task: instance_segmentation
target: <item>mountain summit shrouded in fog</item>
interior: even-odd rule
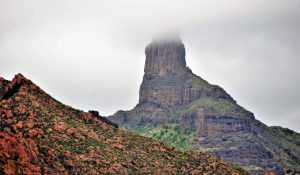
[[[178,37],[174,39],[167,38],[153,40],[146,48],[145,52],[146,56],[143,81],[140,87],[139,98],[139,102],[132,110],[126,111],[119,111],[114,115],[109,117],[109,119],[119,124],[119,126],[136,132],[143,135],[163,141],[183,150],[188,150],[203,151],[219,157],[229,162],[240,165],[251,172],[258,174],[269,172],[275,172],[279,174],[283,174],[285,170],[292,171],[299,171],[300,155],[300,135],[290,130],[279,127],[269,127],[254,118],[253,114],[239,105],[225,90],[218,86],[210,84],[195,74],[186,66],[184,45]]]
[[[269,126],[284,126],[300,132],[300,92],[300,54],[299,50],[300,0],[253,0],[249,1],[233,0],[220,1],[210,0],[112,0],[91,0],[87,2],[83,0],[73,0],[47,1],[33,0],[28,1],[20,0],[0,0],[0,75],[8,79],[12,79],[16,72],[21,72],[29,77],[60,101],[82,110],[98,109],[102,115],[111,115],[119,109],[131,110],[138,100],[139,86],[143,76],[143,48],[155,34],[173,34],[179,31],[184,42],[187,53],[187,63],[194,73],[214,84],[220,85],[242,105],[256,114],[256,118]]]

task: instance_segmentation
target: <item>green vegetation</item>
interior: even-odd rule
[[[194,113],[198,109],[211,108],[212,110],[220,115],[229,115],[235,112],[241,111],[241,109],[238,105],[231,103],[227,100],[208,98],[202,98],[179,108],[173,113],[167,116],[159,116],[165,118],[173,118],[173,124],[161,125],[156,126],[152,124],[142,122],[137,125],[127,125],[126,129],[144,136],[156,139],[162,141],[171,145],[183,151],[188,150],[192,147],[192,142],[195,136],[195,131],[184,130],[180,128],[176,121],[180,121],[183,116]],[[140,120],[136,122],[138,123],[143,120],[143,115],[147,115],[142,112],[136,109],[129,113],[131,119]]]
[[[195,136],[195,132],[186,130],[182,131],[180,130],[180,126],[177,124],[174,124],[170,125],[166,125],[158,126],[150,125],[140,126],[133,128],[127,126],[126,129],[137,133],[141,135],[159,140],[169,144],[181,150],[187,150],[191,147],[192,143],[193,140]]]
[[[202,98],[200,99],[195,101],[188,105],[187,110],[188,112],[192,112],[196,110],[197,108],[201,108],[206,107],[212,108],[218,113],[221,115],[225,115],[231,113],[233,112],[231,111],[239,111],[239,107],[235,104],[228,102],[230,101],[220,99],[206,98]]]
[[[209,89],[211,85],[206,81],[200,77],[194,74],[188,69],[186,69],[186,71],[185,69],[183,73],[184,75],[186,80],[185,81],[185,87],[194,87],[200,89]]]
[[[179,119],[180,117],[184,116],[184,114],[190,113],[190,114],[194,112],[198,109],[210,108],[220,115],[226,115],[234,113],[232,112],[237,112],[241,113],[242,110],[241,109],[238,105],[228,102],[230,101],[225,100],[209,98],[204,98],[203,96],[203,98],[196,100],[185,106],[182,106],[175,111],[171,116],[175,119]]]

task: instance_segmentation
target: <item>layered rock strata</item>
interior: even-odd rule
[[[230,162],[241,166],[256,174],[263,174],[267,172],[275,172],[282,175],[287,170],[299,171],[300,157],[300,134],[293,132],[285,132],[282,128],[275,131],[254,118],[254,115],[236,103],[236,102],[225,90],[218,86],[209,84],[209,83],[193,73],[186,65],[185,56],[185,48],[181,40],[178,37],[174,39],[160,39],[152,41],[145,49],[146,58],[143,81],[140,87],[139,98],[139,102],[134,109],[127,111],[119,111],[109,118],[120,126],[136,132],[143,135],[161,140],[179,148],[186,150],[204,151]]]

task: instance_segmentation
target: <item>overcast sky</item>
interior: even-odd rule
[[[241,1],[233,0],[219,1],[209,0],[205,1],[191,0],[111,0],[107,1],[92,0],[0,0],[0,76],[10,79],[16,74],[20,72],[33,81],[52,96],[64,103],[80,109],[87,110],[91,109],[98,110],[103,115],[109,115],[121,109],[131,109],[137,104],[139,86],[142,80],[145,59],[144,50],[155,34],[171,30],[179,31],[186,48],[186,60],[189,67],[197,74],[211,83],[222,87],[241,105],[255,114],[256,118],[268,125],[280,125],[300,132],[300,4],[300,0],[261,0]]]

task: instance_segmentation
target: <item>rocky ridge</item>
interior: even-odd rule
[[[109,118],[121,127],[138,133],[142,135],[157,139],[163,141],[183,150],[188,150],[203,151],[219,157],[224,160],[241,166],[255,174],[263,174],[269,172],[274,172],[278,174],[283,174],[287,171],[299,171],[300,159],[300,135],[288,129],[268,127],[256,119],[253,114],[236,103],[236,102],[225,90],[218,86],[209,84],[207,81],[196,75],[186,66],[184,45],[179,38],[171,39],[154,40],[147,46],[145,52],[146,58],[143,81],[140,87],[139,98],[139,102],[134,109],[127,111],[119,111]]]
[[[145,137],[140,136],[117,128],[115,124],[102,117],[95,111],[85,112],[74,109],[59,102],[43,91],[42,89],[20,74],[19,74],[11,81],[7,81],[0,77],[0,174],[12,175],[21,174],[123,174],[226,174],[230,175],[243,174],[248,174],[246,171],[229,164],[223,161],[203,153],[190,153],[182,152],[161,142]]]

